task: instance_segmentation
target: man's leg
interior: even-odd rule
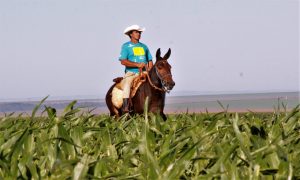
[[[135,74],[131,72],[127,72],[124,77],[122,84],[123,90],[123,104],[122,111],[125,113],[129,112],[129,100],[131,85],[132,82],[137,75],[138,74]]]

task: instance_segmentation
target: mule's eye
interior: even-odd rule
[[[162,69],[163,68],[162,64],[159,64],[157,65],[158,69]]]

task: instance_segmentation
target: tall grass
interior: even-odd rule
[[[168,120],[164,121],[158,116],[152,114],[132,117],[124,116],[116,120],[106,115],[95,115],[91,112],[82,112],[79,107],[75,107],[76,101],[68,105],[61,116],[57,116],[55,108],[45,107],[46,116],[36,117],[36,113],[45,99],[33,110],[31,117],[17,117],[7,116],[0,119],[0,179],[135,179],[227,179],[300,179],[300,120],[299,105],[291,111],[282,113],[279,108],[272,113],[248,113],[238,114],[223,112],[212,114],[208,113],[196,114],[180,114],[168,115]]]

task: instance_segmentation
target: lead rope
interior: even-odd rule
[[[147,72],[147,77],[150,84],[154,89],[164,92],[165,92],[167,91],[163,89],[158,87],[153,84],[148,73]]]
[[[148,68],[146,68],[147,73],[146,74],[148,80],[150,84],[154,89],[164,92],[165,92],[167,91],[162,88],[160,88],[156,86],[152,83],[151,78],[150,79]],[[140,70],[140,74],[141,76],[142,69],[138,69]],[[153,68],[155,68],[154,66]]]

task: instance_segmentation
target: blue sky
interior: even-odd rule
[[[163,54],[169,48],[173,49],[169,62],[172,66],[173,75],[176,85],[170,95],[182,94],[184,92],[196,92],[204,94],[245,92],[299,91],[299,0],[191,0],[187,1],[179,0],[117,0],[113,1],[105,0],[0,0],[0,99],[22,99],[47,96],[58,97],[67,96],[71,97],[91,96],[103,97],[110,86],[114,77],[123,76],[124,68],[118,60],[121,45],[129,39],[122,32],[128,25],[137,24],[146,27],[146,31],[142,34],[141,42],[147,44],[153,56],[157,48],[161,48]]]

